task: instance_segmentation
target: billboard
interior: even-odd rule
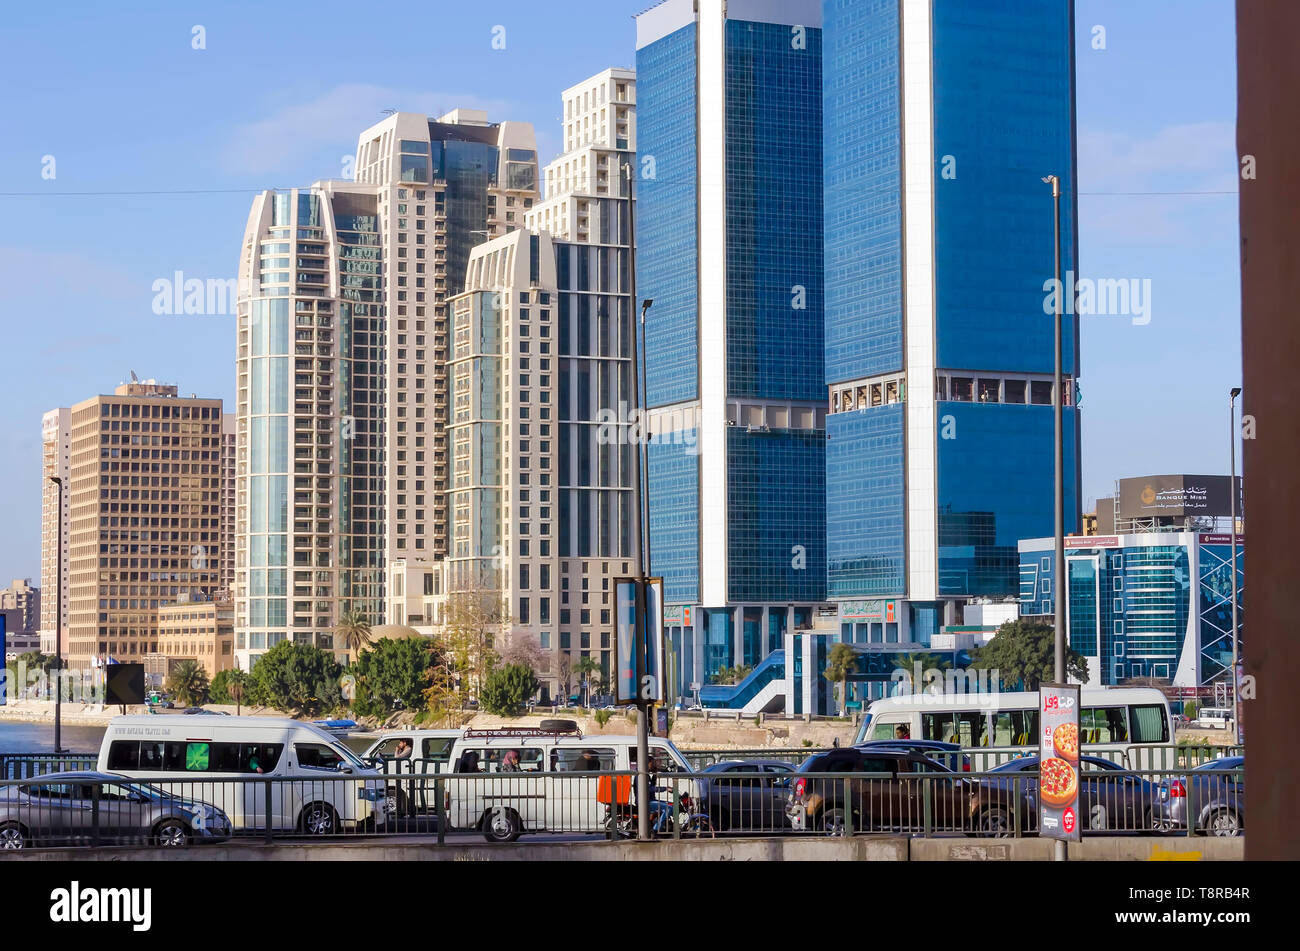
[[[1120,480],[1120,518],[1203,516],[1214,517],[1231,515],[1231,500],[1230,477],[1224,476],[1179,474],[1153,476]],[[1238,501],[1240,501],[1241,479],[1237,478]],[[1236,511],[1241,512],[1240,503]]]
[[[1072,841],[1080,841],[1079,800],[1079,723],[1080,689],[1079,685],[1056,685],[1042,684],[1039,691],[1040,717],[1039,831],[1042,836]]]

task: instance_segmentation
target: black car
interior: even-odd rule
[[[788,829],[790,825],[785,808],[789,793],[789,779],[794,772],[794,766],[781,760],[724,761],[708,766],[698,780],[701,798],[701,811],[708,815],[715,831],[742,831],[767,832]]]
[[[1104,758],[1084,755],[1080,759],[1079,790],[1079,812],[1082,831],[1096,833],[1105,832],[1116,833],[1150,832],[1158,829],[1159,789],[1156,784],[1127,772],[1123,766]],[[1016,777],[1020,779],[1020,789],[1030,797],[1031,807],[1029,830],[1037,829],[1039,757],[1027,756],[1013,759],[995,768],[980,781],[988,786],[1010,791],[1014,789]]]
[[[1168,779],[1158,786],[1157,819],[1164,829],[1186,829],[1189,801],[1194,803],[1197,830],[1216,836],[1235,837],[1244,832],[1244,756],[1228,756],[1203,763],[1180,778]]]

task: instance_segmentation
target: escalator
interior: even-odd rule
[[[776,711],[784,708],[785,659],[783,650],[776,650],[763,659],[747,677],[736,685],[710,685],[701,687],[699,693],[700,703],[703,708],[738,711],[747,716]]]

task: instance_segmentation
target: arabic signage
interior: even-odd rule
[[[1042,684],[1039,691],[1040,715],[1039,831],[1041,836],[1072,841],[1080,841],[1079,796],[1079,723],[1080,689],[1079,685],[1056,685]]]
[[[873,599],[840,602],[839,617],[844,620],[881,621],[892,623],[896,621],[896,602],[892,600]]]
[[[1154,476],[1120,480],[1120,518],[1138,518],[1160,516],[1229,516],[1231,507],[1230,477],[1224,476],[1179,474]],[[1240,477],[1236,483],[1240,494]]]

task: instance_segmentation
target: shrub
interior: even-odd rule
[[[603,728],[609,721],[612,715],[611,711],[607,710],[598,710],[593,714],[593,718],[599,727]]]

